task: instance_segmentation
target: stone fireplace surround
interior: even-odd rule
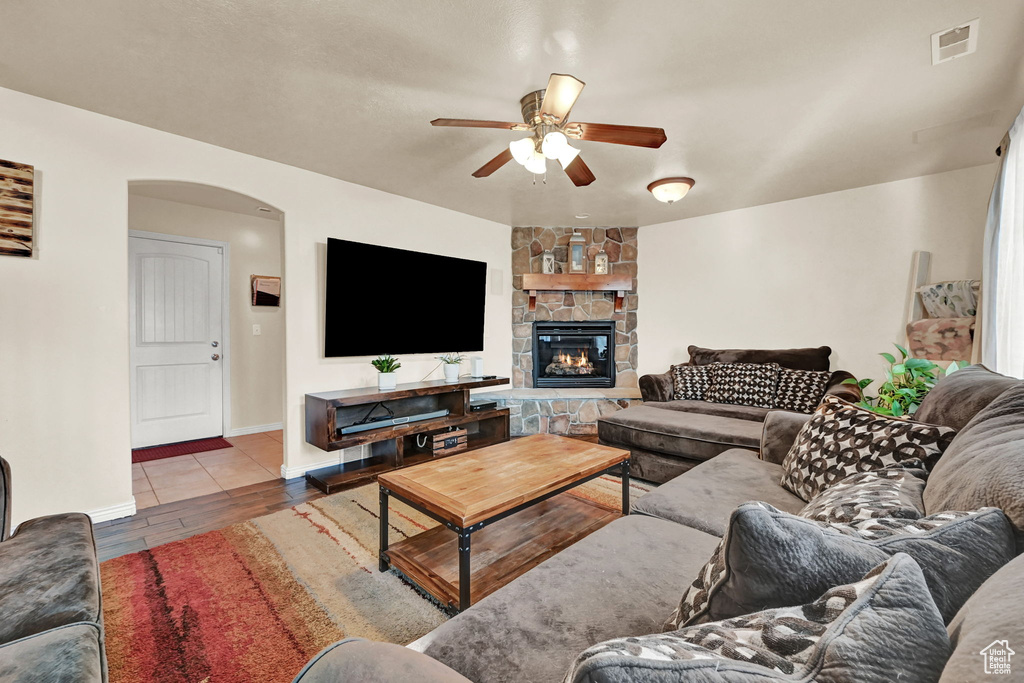
[[[635,287],[637,274],[638,229],[633,227],[568,228],[513,227],[511,233],[513,288],[511,318],[513,337],[512,370],[512,389],[481,395],[495,398],[510,409],[512,435],[543,433],[583,435],[596,434],[598,418],[626,407],[639,398],[637,366],[638,356],[637,319],[639,302]],[[611,320],[615,322],[615,387],[607,389],[553,389],[533,387],[533,321],[563,321]],[[538,292],[535,312],[528,311],[528,295],[522,288],[522,274],[542,271],[541,257],[545,250],[551,250],[555,257],[556,272],[568,272],[568,242],[574,230],[580,232],[586,241],[588,272],[592,270],[594,256],[603,249],[608,256],[610,273],[634,276],[634,289],[627,294],[623,312],[614,312],[614,292]]]

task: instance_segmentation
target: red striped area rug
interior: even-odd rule
[[[220,437],[203,439],[151,447],[135,449],[132,450],[132,463],[139,463],[195,453],[231,448],[233,444]]]
[[[216,531],[106,561],[101,566],[106,643],[111,683],[288,683],[315,653],[337,639],[356,636],[405,645],[431,631],[447,619],[442,612],[394,573],[377,571],[378,519],[378,490],[370,484]],[[393,539],[416,534],[437,523],[395,501],[389,514]],[[576,495],[611,505],[619,505],[622,484],[616,477],[602,477],[573,490]],[[637,495],[651,488],[645,484],[634,484]]]

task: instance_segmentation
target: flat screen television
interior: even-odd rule
[[[328,239],[326,276],[325,357],[371,356],[386,353],[398,354],[474,352],[483,350],[486,285],[486,263],[482,262],[338,239]]]

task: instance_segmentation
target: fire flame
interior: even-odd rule
[[[559,353],[558,358],[558,362],[565,365],[580,367],[586,367],[590,365],[586,350],[581,350],[579,356],[574,356],[564,353]]]

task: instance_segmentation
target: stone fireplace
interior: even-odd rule
[[[614,321],[603,321],[557,322],[551,321],[535,321],[532,340],[533,370],[533,387],[538,388],[610,388],[615,386],[615,375],[614,344],[615,332]]]
[[[639,302],[635,287],[637,272],[638,230],[634,227],[576,228],[586,241],[587,272],[592,272],[594,257],[603,249],[609,260],[609,273],[634,277],[634,287],[625,294],[623,310],[615,311],[615,292],[595,291],[538,291],[535,310],[530,310],[528,293],[523,290],[523,274],[542,272],[542,256],[545,251],[553,252],[555,273],[568,273],[568,244],[575,228],[512,227],[511,235],[513,284],[511,321],[513,335],[512,389],[487,394],[510,408],[510,426],[513,435],[544,433],[579,435],[596,435],[598,418],[626,407],[639,398],[637,321]],[[606,342],[591,340],[582,345],[576,333],[601,329]],[[559,337],[554,343],[541,343],[540,334]]]

